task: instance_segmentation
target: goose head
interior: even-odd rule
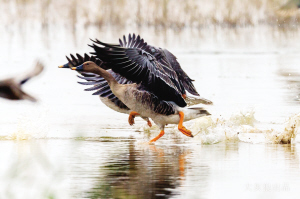
[[[73,66],[69,63],[67,63],[65,64],[57,67],[62,68],[71,68]]]
[[[99,66],[95,64],[95,63],[91,61],[86,61],[88,62],[85,62],[82,64],[76,67],[73,67],[70,69],[78,71],[92,72],[96,69],[100,67]]]

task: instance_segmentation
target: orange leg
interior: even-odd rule
[[[152,124],[150,120],[148,118],[147,123],[149,127],[152,127]]]
[[[186,98],[186,94],[183,94],[182,96],[185,100]]]
[[[160,134],[151,140],[149,141],[149,145],[150,144],[156,141],[164,135],[164,130],[161,130]]]
[[[129,124],[132,125],[134,124],[134,119],[136,115],[141,115],[138,113],[133,111],[131,112],[130,112],[128,120]]]
[[[178,126],[178,130],[180,131],[185,135],[189,137],[195,137],[193,136],[191,131],[186,129],[182,124],[183,124],[184,117],[184,113],[180,111],[179,113],[180,119]]]

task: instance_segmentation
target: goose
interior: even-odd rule
[[[44,67],[42,63],[38,61],[37,61],[33,69],[24,75],[17,77],[10,78],[6,79],[0,81],[0,97],[11,100],[24,100],[24,99],[32,101],[32,102],[36,102],[37,100],[32,96],[23,91],[21,87],[24,84],[30,79],[33,77],[38,75],[43,71]]]
[[[161,48],[148,45],[147,51],[152,54],[157,60],[165,66],[168,66],[173,69],[176,73],[178,77],[181,88],[182,95],[186,101],[188,105],[193,105],[201,103],[210,105],[213,103],[211,101],[200,96],[196,90],[192,82],[193,81],[182,69],[175,56],[170,52],[166,49]],[[82,76],[78,76],[79,78],[87,80],[89,82],[77,82],[84,85],[94,85],[94,86],[84,90],[87,91],[98,90],[92,95],[100,95],[100,99],[105,105],[114,110],[122,113],[129,114],[129,118],[128,121],[130,125],[133,125],[135,116],[139,116],[139,114],[132,111],[112,93],[105,79],[97,75],[89,73],[83,73],[78,71]],[[71,54],[71,59],[67,57],[68,63],[67,63],[58,67],[60,68],[68,68],[80,65],[81,64],[86,61],[93,61],[99,66],[108,71],[116,78],[119,83],[124,84],[128,84],[133,82],[128,80],[120,75],[115,73],[104,63],[99,59],[94,56],[90,56],[85,53],[83,58],[80,54],[76,54],[77,58]],[[123,36],[123,41],[119,38],[119,44],[110,44],[116,46],[126,47],[126,45],[129,47],[127,42],[125,36]],[[148,117],[142,117],[147,123],[151,127],[152,125]],[[186,90],[193,95],[186,96]],[[132,39],[131,34],[130,33],[128,37],[130,41]],[[104,48],[109,49],[108,46]],[[132,35],[135,37],[135,34]]]
[[[73,70],[89,72],[99,75],[106,80],[113,94],[132,110],[131,114],[135,115],[139,114],[145,117],[151,118],[156,125],[160,128],[160,133],[148,143],[153,143],[164,135],[164,129],[167,124],[178,124],[178,130],[188,137],[193,137],[192,132],[183,126],[183,122],[203,116],[210,115],[208,111],[203,108],[188,108],[185,100],[182,85],[175,71],[167,62],[164,64],[158,61],[153,54],[149,53],[151,48],[138,34],[137,38],[133,33],[133,37],[129,36],[128,42],[124,39],[125,47],[104,43],[96,39],[91,46],[95,51],[91,53],[104,62],[114,72],[133,82],[130,84],[120,84],[111,73],[97,66],[94,62],[88,61],[76,67],[72,67]]]
[[[85,91],[89,91],[98,90],[92,94],[95,95],[99,95],[101,101],[108,107],[115,111],[122,113],[130,115],[130,116],[128,120],[129,124],[131,125],[135,124],[134,119],[136,115],[130,114],[132,111],[121,101],[113,94],[106,80],[102,77],[98,75],[91,73],[86,73],[78,71],[82,76],[77,76],[82,79],[87,80],[87,82],[78,82],[79,84],[86,85],[94,85],[93,87],[85,89]],[[83,57],[77,53],[77,59],[74,55],[70,55],[71,59],[66,56],[68,63],[67,63],[58,67],[60,68],[71,68],[82,64],[87,61],[93,61],[97,66],[102,68],[107,69],[101,60],[96,58],[95,56],[90,56],[85,53]],[[121,76],[115,73],[109,69],[108,72],[112,74],[117,81],[121,84],[128,84],[132,82]],[[140,117],[146,121],[148,126],[152,128],[152,124],[148,117]]]

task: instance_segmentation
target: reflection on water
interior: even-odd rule
[[[167,147],[166,149],[154,146],[145,146],[141,149],[137,149],[133,139],[128,144],[128,148],[125,153],[113,154],[105,164],[104,166],[100,166],[99,170],[101,171],[102,175],[96,182],[93,188],[87,192],[87,197],[90,198],[162,198],[168,198],[175,194],[174,190],[179,186],[184,177],[185,173],[186,162],[185,157],[187,154],[183,147],[174,146],[172,147]],[[168,154],[171,149],[172,153]]]
[[[83,172],[77,169],[77,178],[80,177],[75,183],[82,183],[82,180],[87,178],[91,182],[91,186],[85,190],[81,197],[86,198],[193,198],[217,198],[222,197],[222,193],[230,194],[231,198],[255,198],[262,195],[267,196],[271,195],[277,198],[288,195],[294,196],[298,191],[294,180],[299,179],[298,173],[299,169],[298,151],[294,145],[250,145],[246,143],[222,143],[215,145],[199,145],[147,146],[137,145],[134,139],[127,142],[123,142],[115,149],[109,147],[100,155],[105,161],[100,164],[95,165],[91,171]],[[90,157],[83,157],[85,161],[90,162],[93,155]],[[90,144],[84,142],[85,148],[90,146]],[[94,142],[94,146],[99,145]],[[74,153],[79,153],[75,149]]]
[[[298,145],[293,144],[279,145],[251,144],[240,142],[225,142],[213,145],[196,145],[192,143],[179,141],[182,144],[152,146],[140,144],[133,138],[116,140],[107,138],[111,142],[93,141],[51,140],[37,141],[23,141],[16,143],[9,141],[1,141],[0,146],[1,151],[6,150],[6,153],[1,153],[0,160],[7,163],[1,166],[0,194],[1,198],[117,198],[218,198],[230,195],[230,198],[260,198],[268,197],[277,198],[299,196],[299,154]]]

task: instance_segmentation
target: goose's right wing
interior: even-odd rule
[[[155,58],[160,64],[160,66],[164,72],[169,78],[176,87],[181,93],[182,94],[184,94],[184,91],[183,86],[179,80],[178,76],[176,72],[172,67],[166,57],[167,56],[164,56],[163,52],[161,53],[160,49],[157,48],[146,43],[138,34],[137,38],[136,35],[131,36],[129,33],[128,38],[128,43],[124,34],[123,39],[124,40],[119,39],[119,41],[120,47],[131,48],[143,50],[155,57]],[[97,43],[100,44],[102,43]]]
[[[182,107],[186,106],[186,103],[182,97],[180,92],[177,87],[172,81],[169,76],[164,70],[160,63],[157,61],[155,57],[141,49],[148,44],[140,40],[135,43],[135,48],[129,48],[114,46],[96,40],[91,47],[96,51],[91,54],[94,54],[100,59],[107,63],[107,64],[114,72],[118,73],[124,77],[136,83],[142,83],[149,91],[154,93],[159,99],[167,101],[174,101],[177,105]]]
[[[94,74],[94,77],[77,76],[82,79],[87,80],[87,82],[78,82],[79,84],[88,85],[94,85],[91,87],[84,90],[87,91],[97,91],[92,94],[94,95],[98,95],[101,97],[105,97],[107,98],[120,108],[129,110],[129,108],[118,98],[113,94],[109,86],[107,81],[102,77],[98,75]],[[133,83],[129,80],[123,77],[118,74],[114,73],[112,70],[108,70],[109,74],[110,72],[114,78],[121,84],[130,84]]]

